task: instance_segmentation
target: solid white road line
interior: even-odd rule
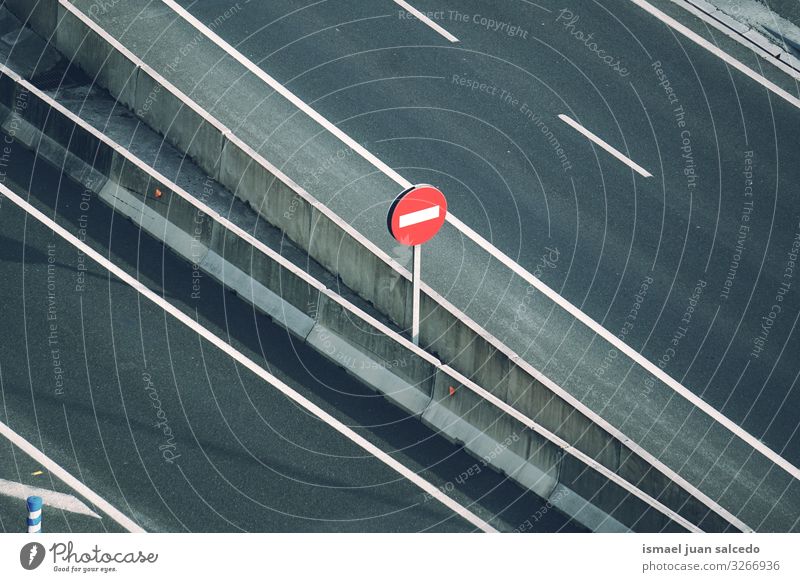
[[[307,104],[228,43],[208,27],[173,0],[163,0],[161,1],[177,13],[198,31],[207,37],[234,59],[302,111],[313,119],[350,148],[396,182],[401,185],[403,190],[410,188],[412,184],[393,169],[378,158]]]
[[[455,43],[460,41],[457,38],[417,9],[413,7],[407,2],[403,0],[394,0],[395,2],[422,22],[451,42]]]
[[[0,192],[5,197],[104,268],[169,314],[265,381],[284,395],[391,468],[477,528],[485,532],[497,532],[497,530],[466,508],[445,494],[438,488],[424,479],[322,409],[304,397],[216,335],[157,294],[73,235],[27,202],[4,185],[0,183]],[[100,507],[92,498],[83,495]],[[0,423],[0,427],[6,427]]]
[[[662,22],[683,35],[766,88],[800,109],[800,98],[786,91],[742,63],[718,47],[676,20],[655,7],[645,0],[630,0],[635,4]]]
[[[602,148],[644,177],[649,179],[652,175],[618,150],[590,131],[571,118],[563,114],[559,114],[558,117],[577,131]]]
[[[399,216],[399,227],[402,228],[438,218],[440,215],[440,207],[437,205],[428,208]]]
[[[483,248],[499,261],[574,317],[625,355],[709,416],[788,473],[795,479],[800,479],[800,470],[752,435],[725,416],[681,384],[630,346],[541,281],[528,272],[509,257],[493,247],[485,240]],[[459,229],[475,232],[448,212],[447,220]]]
[[[76,478],[4,423],[0,422],[0,435],[5,437],[34,460],[99,509],[110,517],[126,530],[133,533],[142,533],[146,531]],[[0,183],[0,190],[4,196],[8,196],[13,202],[17,200],[27,205],[26,203]],[[47,218],[41,215],[46,221]]]
[[[0,64],[0,72],[11,77],[49,105],[116,150],[130,163],[152,175],[174,193],[181,197],[261,252],[319,290],[325,289],[321,284],[252,236],[183,190],[167,178],[145,164],[126,149],[92,127],[10,70]],[[447,368],[446,372],[466,387],[547,439],[555,443],[590,467],[660,511],[690,531],[702,531],[659,502],[640,491],[589,457],[571,447],[518,411],[487,392],[454,370]],[[595,415],[545,377],[537,372],[530,372],[541,382],[619,440],[665,475],[742,531],[752,531],[749,527],[648,453],[629,440],[601,418]],[[419,357],[435,365],[441,364],[427,352],[420,350],[397,333],[340,297],[332,296],[337,301],[395,341],[416,352]],[[425,285],[426,292],[435,297],[436,293]]]
[[[672,389],[686,398],[708,415],[786,471],[796,479],[800,479],[800,470],[691,392],[613,334],[547,286],[455,216],[448,211],[446,220],[468,238],[535,288],[550,298],[588,327]],[[404,190],[413,186],[410,182],[321,115],[195,18],[173,0],[162,0],[196,29],[214,42],[234,59],[256,75],[379,170],[392,179]],[[783,97],[800,108],[800,101],[690,31],[643,0],[631,0],[661,20],[707,49],[777,94]]]
[[[42,498],[44,507],[53,508],[70,512],[89,516],[100,519],[100,516],[94,512],[85,504],[75,496],[51,490],[26,485],[22,483],[0,479],[0,495],[11,497],[22,500],[26,500],[30,496],[38,496]]]

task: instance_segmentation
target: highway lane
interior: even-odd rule
[[[445,189],[453,212],[533,272],[538,269],[544,280],[615,333],[625,331],[624,339],[719,409],[797,464],[800,457],[798,362],[786,355],[798,350],[796,289],[785,292],[778,317],[769,317],[785,277],[800,219],[793,192],[799,177],[795,158],[798,110],[669,29],[630,2],[566,4],[511,2],[419,2],[415,4],[462,41],[454,46],[391,2],[241,3],[229,18],[221,18],[227,3],[181,1],[183,5],[246,55],[412,181],[435,183]],[[565,111],[655,174],[644,180],[557,119]],[[577,35],[590,34],[615,64],[608,67]],[[541,268],[548,248],[558,249],[559,263]],[[560,158],[542,124],[555,136],[567,159]],[[736,54],[757,71],[762,65],[744,52]],[[483,264],[468,273],[473,280],[487,275]],[[322,173],[322,180],[331,179],[338,167]],[[627,318],[640,299],[634,322]],[[484,18],[504,27],[495,32]],[[633,388],[646,394],[648,385]]]
[[[764,447],[749,435],[747,446],[741,440],[707,415],[615,351],[541,294],[536,294],[498,262],[489,260],[475,245],[448,226],[429,246],[423,271],[426,282],[610,424],[755,528],[767,521],[770,528],[781,530],[799,526],[800,500],[797,481],[760,454],[753,455],[751,446]],[[94,15],[108,31],[266,157],[281,168],[383,250],[405,261],[385,231],[384,214],[399,185],[391,178],[376,171],[370,162],[348,153],[340,141],[267,86],[262,78],[245,68],[238,56],[225,53],[164,5],[135,0]],[[635,333],[648,338],[654,321],[665,313],[672,318],[666,332],[656,334],[668,347],[651,357],[656,362],[663,353],[666,370],[683,379],[683,375],[672,371],[681,350],[696,356],[690,349],[707,339],[700,326],[692,328],[692,340],[673,336],[689,305],[699,320],[705,304],[693,305],[692,288],[699,280],[654,272],[655,285],[648,285],[648,304],[636,312]],[[609,277],[597,259],[578,271],[581,247],[554,250],[543,240],[536,252],[537,263],[526,267],[548,280],[547,271],[584,274],[597,271]],[[606,291],[612,294],[620,280],[624,283],[618,317],[620,326],[642,296],[642,277],[632,285],[621,269]],[[770,428],[778,427],[779,437],[764,440],[792,461],[796,450],[783,446],[793,435],[796,422],[790,411],[787,420],[776,418]],[[679,239],[681,254],[696,248],[703,230],[689,227],[688,215],[677,220],[677,232],[691,239]],[[756,398],[734,392],[724,409],[735,418],[743,417]],[[595,216],[579,212],[583,197],[575,186],[572,211],[580,228],[585,220],[596,223]],[[218,30],[243,9],[226,7],[211,23]],[[767,404],[784,411],[795,393],[782,391],[780,401]],[[565,294],[592,314],[590,296],[574,298]],[[614,164],[602,174],[606,184],[609,171],[630,170],[612,158]],[[588,160],[602,161],[581,137]],[[658,290],[670,300],[668,305],[653,300]],[[703,53],[710,66],[722,66],[716,58]],[[731,395],[729,387],[736,384],[736,378],[720,385]],[[78,6],[88,10],[89,1],[76,0]],[[651,22],[652,34],[665,32]],[[693,201],[691,217],[701,215]],[[664,247],[655,237],[652,249]],[[723,69],[726,79],[737,78]],[[638,247],[627,249],[634,258]],[[642,231],[635,220],[630,227]],[[548,262],[553,252],[559,259]],[[652,235],[656,227],[643,231]],[[691,386],[700,393],[704,387]]]
[[[0,208],[2,230],[0,304],[3,333],[1,356],[3,414],[0,418],[125,513],[150,531],[472,531],[472,526],[291,401],[113,277],[5,199]],[[528,522],[532,530],[573,531],[577,528],[551,511],[534,523],[531,517],[543,508],[542,502],[488,469],[456,485],[456,479],[476,461],[320,358],[208,279],[198,277],[187,264],[172,255],[59,172],[16,146],[8,156],[4,183],[34,193],[30,200],[124,269],[336,417],[501,528],[510,531]],[[2,479],[22,476],[9,466],[9,447],[3,443]],[[68,516],[62,529],[82,529]]]
[[[0,441],[0,478],[6,482],[0,485],[0,533],[22,533],[27,531],[27,510],[25,497],[6,495],[8,486],[23,485],[29,489],[18,490],[24,495],[55,492],[65,496],[56,500],[57,506],[52,505],[46,497],[42,525],[44,532],[107,532],[111,533],[125,531],[122,527],[90,503],[85,502],[79,494],[52,474],[48,469],[6,439]],[[88,514],[87,510],[95,513],[95,515]]]

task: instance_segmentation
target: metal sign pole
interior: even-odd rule
[[[420,297],[421,275],[421,253],[422,245],[415,245],[413,248],[413,268],[412,285],[413,289],[412,310],[412,340],[415,345],[419,345],[420,319]]]
[[[398,195],[391,205],[387,214],[387,227],[392,237],[402,245],[413,247],[412,270],[412,309],[411,334],[414,345],[419,345],[420,338],[421,284],[421,261],[422,245],[434,237],[444,224],[447,213],[447,202],[442,192],[430,185],[419,185],[410,188]]]

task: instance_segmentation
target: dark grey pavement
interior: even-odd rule
[[[792,244],[800,232],[800,207],[796,204],[798,109],[628,2],[557,3],[416,2],[462,41],[453,45],[389,1],[358,3],[333,1],[303,5],[287,2],[183,2],[186,7],[255,62],[411,181],[432,182],[445,189],[453,213],[614,333],[795,465],[800,462],[797,336],[798,303]],[[426,282],[570,392],[756,528],[764,518],[795,528],[800,496],[796,482],[642,372],[537,294],[522,314],[526,286],[448,227],[430,246],[423,272]],[[217,48],[202,39],[163,4],[135,1],[96,16],[104,27],[385,251],[394,252],[382,217],[398,186],[356,155],[336,156],[345,147]],[[558,120],[564,112],[630,156],[654,176],[645,180]],[[741,61],[773,78],[772,70],[729,39],[715,39]],[[613,55],[620,65],[606,66],[593,49]],[[655,3],[674,16],[687,16],[667,1]],[[513,36],[486,27],[483,18],[502,24]],[[778,78],[778,83],[798,93],[793,83]],[[697,20],[689,26],[709,37]],[[592,33],[597,46],[579,40]]]
[[[238,49],[411,181],[437,183],[448,195],[451,211],[532,272],[539,267],[543,280],[614,333],[621,329],[644,279],[654,278],[627,342],[714,405],[796,463],[800,462],[797,407],[800,403],[800,390],[792,390],[800,363],[780,356],[798,350],[797,335],[792,333],[800,302],[792,289],[763,351],[751,357],[762,317],[768,315],[800,224],[800,211],[795,198],[800,176],[796,159],[800,112],[696,45],[681,38],[630,2],[568,4],[578,26],[564,28],[571,18],[560,16],[561,3],[416,2],[414,6],[436,16],[436,21],[462,41],[452,45],[390,1],[367,3],[323,2],[300,9],[295,2],[246,3],[228,19],[219,19],[228,2],[181,2]],[[625,152],[655,176],[642,179],[557,119],[558,113],[566,113]],[[480,296],[485,312],[493,312],[476,284],[487,276],[485,265],[458,264],[460,277],[449,289],[451,298],[462,280],[471,284],[456,306]],[[571,35],[576,29],[595,34],[596,41],[629,70],[623,78]],[[540,117],[566,150],[567,164],[561,163],[539,124]],[[483,17],[519,28],[514,37],[482,27]],[[742,224],[749,229],[733,278],[729,277]],[[540,268],[548,246],[559,250],[556,267]],[[687,324],[682,323],[699,280],[703,290]],[[676,100],[672,104],[660,83],[668,79]],[[677,347],[670,344],[680,327],[688,330]],[[752,166],[752,184],[748,187],[744,173]],[[484,90],[468,88],[473,81],[487,85]]]
[[[0,350],[2,420],[148,531],[472,531],[472,526],[285,397],[109,274],[5,199],[0,206],[0,319],[3,323]],[[194,274],[190,265],[172,255],[75,183],[17,145],[10,154],[4,184],[33,194],[29,200],[108,258],[303,394],[502,530],[576,531],[574,526],[552,511],[543,511],[542,501],[486,468],[456,486],[456,478],[477,462],[320,358],[214,282]],[[32,476],[36,468],[5,441],[0,444],[0,477],[48,488],[64,486],[47,474]],[[70,514],[49,517],[47,531],[120,530],[106,515],[96,524]],[[20,531],[19,502],[0,497],[3,531]]]
[[[34,488],[37,494],[41,490],[55,492],[75,497],[79,501],[83,501],[82,497],[20,449],[5,439],[0,442],[0,479]],[[120,532],[125,530],[118,524],[89,503],[84,503],[85,507],[96,513],[98,517],[51,506],[45,502],[42,525],[44,532]],[[0,494],[0,533],[27,532],[27,508],[25,499]]]

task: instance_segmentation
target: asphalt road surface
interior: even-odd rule
[[[6,199],[0,199],[0,319],[3,323],[0,347],[0,419],[147,531],[473,531],[472,525],[277,391],[98,265]],[[581,529],[543,505],[542,501],[487,468],[473,469],[470,478],[459,477],[477,462],[310,351],[212,281],[198,276],[187,262],[178,259],[64,175],[16,145],[4,165],[4,185],[30,195],[29,201],[127,272],[318,405],[501,530],[574,531]],[[10,443],[0,439],[0,478],[79,496]],[[51,510],[45,511],[44,531],[117,531],[121,528],[95,508],[102,519]],[[0,530],[24,530],[24,502],[0,495]]]
[[[451,211],[614,333],[624,333],[624,340],[730,418],[797,465],[800,461],[800,389],[796,385],[800,364],[792,355],[800,351],[798,284],[791,270],[800,234],[798,136],[800,128],[798,109],[627,1],[571,2],[449,2],[421,0],[412,4],[461,41],[453,44],[390,0],[370,2],[237,2],[180,0],[180,4],[244,54],[412,182],[437,184],[447,194]],[[564,113],[626,154],[653,176],[646,179],[558,119]],[[334,170],[305,167],[306,185],[328,180]],[[461,265],[467,281],[487,278],[484,265]],[[770,67],[742,50],[734,55],[756,71]],[[627,318],[637,303],[635,322]]]
[[[752,527],[797,528],[800,503],[797,470],[777,469],[775,455],[800,466],[799,402],[796,322],[800,314],[794,272],[800,221],[792,190],[796,177],[797,104],[693,42],[631,2],[547,3],[419,2],[418,7],[460,40],[455,44],[389,0],[361,3],[332,0],[300,5],[288,2],[184,3],[193,14],[236,49],[222,48],[165,2],[134,0],[93,11],[91,0],[73,0],[109,33],[385,252],[407,264],[410,257],[394,244],[385,229],[385,213],[403,181],[357,154],[246,66],[234,50],[242,53],[412,182],[434,182],[449,195],[450,211],[710,405],[705,413],[583,326],[449,224],[426,248],[422,271],[425,282],[578,400]],[[796,95],[798,86],[734,41],[713,32],[667,0],[653,2],[745,64]],[[717,410],[740,425],[749,444],[721,426]],[[759,439],[773,451],[769,456],[751,451]]]
[[[364,3],[333,0],[300,5],[288,2],[183,2],[184,6],[226,40],[411,181],[436,183],[447,193],[453,213],[649,359],[795,465],[799,464],[797,332],[798,306],[795,264],[800,236],[800,212],[795,201],[798,108],[629,2],[553,3],[418,2],[414,4],[460,40],[454,44],[388,0]],[[422,273],[426,281],[548,376],[655,455],[730,508],[740,508],[751,526],[779,511],[782,498],[797,502],[797,485],[767,464],[751,455],[682,400],[619,357],[538,296],[521,316],[527,286],[475,251],[451,226],[429,245]],[[397,185],[316,125],[229,56],[196,34],[165,4],[133,0],[93,14],[104,27],[380,247],[404,261],[385,233],[383,216]],[[669,2],[655,1],[749,66],[796,93],[798,88],[730,39],[718,38]],[[564,121],[565,115],[623,153],[615,158]],[[732,483],[740,468],[755,481]],[[74,0],[86,11],[89,0]]]

